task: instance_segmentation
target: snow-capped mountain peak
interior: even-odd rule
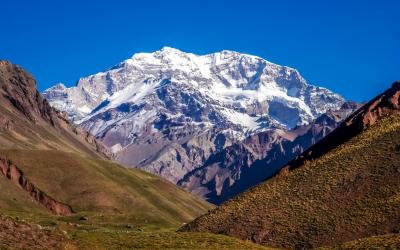
[[[141,102],[148,96],[154,94],[159,87],[167,82],[171,82],[176,85],[182,84],[182,88],[194,88],[199,93],[219,102],[223,106],[229,106],[229,111],[222,108],[220,112],[229,118],[246,115],[243,111],[256,103],[274,102],[273,106],[287,106],[299,110],[300,120],[289,122],[281,117],[270,116],[277,122],[286,127],[308,122],[332,106],[318,108],[311,98],[318,98],[319,91],[313,86],[307,84],[297,70],[271,63],[259,57],[226,50],[211,54],[199,56],[191,53],[186,53],[170,47],[164,47],[160,50],[152,53],[138,53],[107,71],[98,73],[79,80],[77,87],[66,89],[64,85],[58,85],[45,91],[45,95],[52,102],[69,113],[71,118],[78,121],[85,117],[92,116],[110,108],[114,108],[126,102],[135,103]],[[60,104],[59,96],[63,91],[68,100],[62,100],[71,104],[68,108]],[[340,100],[341,97],[321,88],[323,94]],[[50,97],[58,92],[56,100]],[[255,115],[265,115],[266,112],[259,112]]]
[[[150,53],[138,53],[106,71],[81,78],[76,87],[66,88],[62,85],[57,85],[47,90],[43,94],[53,106],[67,112],[71,119],[102,139],[104,143],[120,155],[121,162],[130,165],[139,165],[143,162],[148,162],[151,157],[132,157],[134,148],[146,141],[150,146],[170,145],[165,141],[181,143],[197,134],[215,130],[225,134],[233,140],[238,140],[257,131],[279,128],[289,128],[308,123],[329,109],[338,109],[344,101],[342,97],[326,89],[308,84],[298,71],[292,68],[275,64],[256,56],[249,55],[227,50],[205,55],[196,55],[165,46],[161,50]]]

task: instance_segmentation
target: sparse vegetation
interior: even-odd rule
[[[312,247],[335,244],[373,235],[380,235],[399,232],[400,228],[400,153],[399,149],[400,135],[400,115],[395,115],[384,118],[351,140],[316,160],[310,161],[301,167],[285,175],[281,175],[269,180],[233,199],[184,227],[184,230],[216,232],[251,240],[270,246],[295,248]]]
[[[125,226],[99,225],[87,223],[81,224],[81,221],[65,217],[46,217],[34,216],[24,220],[20,213],[19,216],[8,217],[0,215],[0,249],[89,249],[179,249],[270,249],[250,242],[245,242],[238,239],[226,236],[206,233],[177,233],[175,228],[166,228],[156,229],[147,227]],[[30,222],[32,220],[39,220],[34,223]]]
[[[25,222],[25,220],[17,218],[17,219],[0,215],[0,249],[63,249],[68,245],[67,241],[68,241],[67,237],[59,230],[51,230],[45,229],[41,226],[37,224],[30,224]]]
[[[130,248],[139,249],[261,249],[270,249],[250,242],[245,242],[238,239],[222,235],[206,233],[187,233],[165,232],[109,232],[77,232],[73,238],[80,249],[126,249]]]
[[[325,250],[359,250],[372,249],[377,250],[381,249],[392,250],[400,249],[400,234],[387,234],[389,235],[373,236],[368,238],[364,238],[338,245],[330,247],[322,247],[318,249]]]

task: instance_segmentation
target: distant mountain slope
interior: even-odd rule
[[[230,200],[214,210],[183,227],[181,231],[195,231],[221,233],[249,240],[270,246],[301,249],[329,245],[333,245],[371,236],[388,234],[400,232],[400,145],[400,83],[395,83],[390,89],[362,107],[352,115],[337,129],[295,160],[277,176]]]
[[[139,53],[106,71],[81,78],[76,87],[66,88],[62,83],[44,91],[43,95],[53,107],[68,113],[69,117],[99,139],[115,154],[116,160],[125,165],[135,167],[161,176],[174,183],[184,183],[187,174],[195,171],[203,166],[209,157],[255,133],[268,130],[286,130],[309,123],[329,110],[338,110],[344,102],[343,98],[327,89],[309,84],[296,69],[275,64],[259,57],[226,50],[206,55],[197,55],[166,47],[153,53]]]
[[[332,131],[349,115],[360,106],[352,102],[346,102],[339,110],[333,111],[329,111],[319,117],[309,125],[303,125],[290,130],[277,129],[258,133],[250,136],[242,141],[234,143],[219,152],[212,154],[202,166],[188,173],[178,184],[193,193],[207,198],[208,201],[215,204],[219,204],[276,174],[282,166],[323,138]]]
[[[51,212],[58,215],[89,214],[103,223],[108,222],[171,225],[179,225],[207,211],[211,205],[196,198],[174,185],[155,176],[136,169],[127,169],[107,160],[108,152],[91,136],[68,122],[63,114],[51,107],[37,91],[33,77],[21,68],[4,61],[0,61],[0,187],[0,213],[17,212],[36,214],[47,214]]]

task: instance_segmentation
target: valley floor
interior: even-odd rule
[[[170,228],[152,224],[148,225],[114,224],[102,224],[97,221],[91,221],[91,217],[77,216],[61,217],[42,215],[10,212],[6,211],[2,211],[0,217],[0,249],[64,249],[68,250],[83,249],[273,249],[267,247],[223,235],[207,233],[192,233],[176,232],[177,228]],[[365,238],[335,246],[317,248],[330,250],[343,249],[400,249],[400,234],[390,234],[379,236]]]
[[[0,249],[114,249],[269,249],[269,248],[249,242],[226,236],[207,233],[180,233],[176,232],[177,228],[167,228],[157,225],[152,225],[110,224],[99,224],[96,222],[91,222],[91,217],[66,217],[44,216],[28,214],[19,214],[14,212],[7,215],[0,215]]]

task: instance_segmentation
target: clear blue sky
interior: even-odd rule
[[[400,78],[400,0],[352,1],[273,1],[261,0],[191,1],[187,0],[143,1],[115,0],[111,1],[11,0],[1,0],[0,13],[1,28],[0,33],[0,58],[9,60],[26,68],[36,77],[40,91],[57,82],[63,82],[70,86],[75,84],[80,77],[95,73],[106,69],[138,52],[149,52],[157,50],[164,46],[174,47],[187,52],[202,54],[228,49],[260,56],[272,62],[297,68],[304,77],[311,83],[327,87],[353,100],[362,101],[372,97],[389,86],[392,81]]]

